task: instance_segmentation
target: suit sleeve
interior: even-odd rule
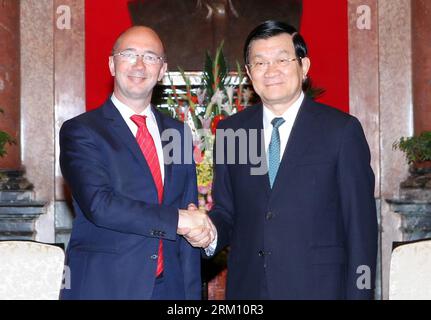
[[[374,195],[374,175],[370,165],[370,152],[366,139],[359,121],[352,117],[344,129],[339,156],[337,174],[345,233],[347,252],[347,299],[372,299],[375,279],[375,273],[377,257],[378,233],[376,206]]]
[[[100,227],[120,232],[164,239],[175,240],[178,221],[178,209],[158,204],[149,204],[143,201],[131,199],[115,191],[111,184],[110,169],[98,143],[99,136],[85,125],[73,119],[64,123],[60,131],[60,163],[62,174],[72,191],[73,197],[87,218],[96,225]]]
[[[220,130],[226,130],[223,121],[220,121],[216,133],[216,138],[214,146],[214,171],[213,188],[212,192],[214,203],[209,215],[217,230],[217,245],[215,250],[215,254],[231,243],[230,240],[233,228],[234,214],[233,194],[232,189],[230,176],[226,158],[227,156],[227,148],[226,143],[220,141]],[[223,155],[216,156],[223,151]]]
[[[180,236],[180,259],[184,276],[184,286],[186,299],[191,300],[200,300],[202,297],[202,290],[200,266],[201,264],[200,250],[191,246],[184,237]],[[192,203],[198,206],[197,182],[196,169],[194,161],[192,161],[192,164],[187,164],[187,181],[185,188],[182,202],[185,210],[189,204]],[[186,128],[188,134],[191,138],[191,133],[186,125]],[[183,148],[183,150],[187,150],[187,148]],[[187,134],[186,136],[185,142],[187,138]]]

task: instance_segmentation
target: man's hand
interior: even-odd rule
[[[178,234],[183,235],[190,244],[195,247],[199,247],[206,248],[210,243],[214,241],[216,234],[216,229],[211,221],[205,211],[199,209],[193,204],[189,204],[188,210],[179,210],[179,219],[177,231]]]

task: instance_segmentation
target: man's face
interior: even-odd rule
[[[310,63],[309,58],[302,58],[302,67],[297,60],[289,61],[289,59],[296,58],[294,47],[291,35],[285,33],[265,39],[259,39],[251,42],[249,53],[249,66],[247,66],[247,72],[253,83],[253,87],[265,105],[276,113],[281,114],[300,96],[302,89],[302,83],[309,69]]]
[[[150,103],[152,91],[158,80],[161,80],[167,68],[167,64],[159,58],[154,64],[143,62],[142,56],[137,57],[136,62],[127,58],[128,55],[139,54],[143,54],[147,53],[155,57],[162,57],[164,52],[162,43],[158,37],[152,30],[144,28],[136,28],[130,30],[122,36],[114,53],[122,53],[126,55],[117,55],[109,57],[109,66],[111,74],[115,77],[114,90],[115,96],[124,102],[145,100],[145,103]]]

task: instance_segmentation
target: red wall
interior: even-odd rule
[[[315,86],[324,88],[327,92],[318,100],[345,111],[349,111],[348,60],[348,29],[347,0],[303,0],[303,14],[301,32],[309,47],[309,53],[312,64],[310,74]],[[132,23],[127,8],[127,0],[86,0],[86,96],[87,110],[93,109],[99,106],[106,100],[112,89],[112,80],[108,68],[108,57],[116,37]]]
[[[313,80],[314,86],[323,87],[326,91],[319,101],[331,105],[347,112],[349,111],[349,86],[348,63],[348,13],[347,0],[303,0],[303,16],[301,28],[301,32],[308,46],[311,63],[310,75]]]

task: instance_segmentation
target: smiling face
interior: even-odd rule
[[[143,63],[142,57],[138,57],[136,63],[132,63],[126,58],[120,55],[109,56],[109,66],[111,75],[115,77],[114,86],[114,95],[121,101],[138,112],[142,111],[150,102],[153,89],[159,80],[161,80],[167,68],[166,62],[159,60],[154,64]],[[160,39],[153,30],[145,27],[132,27],[121,36],[115,45],[114,54],[122,52],[137,54],[151,53],[160,57],[164,57],[164,49]]]
[[[285,61],[296,57],[292,36],[286,33],[284,33],[265,39],[258,39],[251,42],[249,52],[249,60],[250,64],[247,68],[247,72],[253,83],[254,88],[264,104],[276,114],[281,116],[299,97],[302,90],[302,83],[306,76],[310,66],[310,60],[306,57],[301,59],[302,67],[298,60],[294,60],[287,63],[276,63],[281,61]],[[256,63],[264,64],[267,67],[255,67]]]

